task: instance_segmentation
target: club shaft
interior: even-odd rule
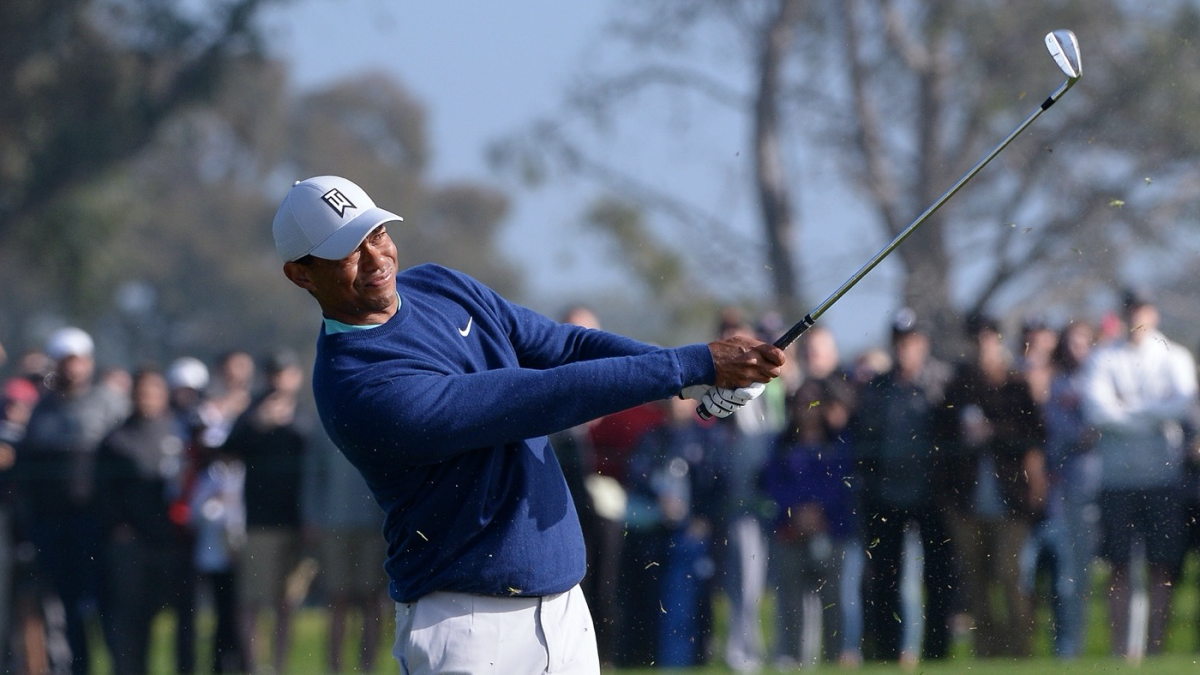
[[[970,180],[1033,122],[1038,116],[1052,105],[1074,84],[1075,80],[1068,80],[1023,121],[1003,140],[879,252],[848,279],[835,291],[802,319],[775,341],[775,346],[782,349],[787,347],[805,332],[832,306],[950,199]]]
[[[782,350],[790,345],[812,326],[834,304],[872,270],[910,235],[1031,124],[1043,112],[1056,102],[1079,78],[1069,78],[1003,140],[879,252],[819,305],[793,326],[773,343]],[[697,414],[703,419],[710,419],[710,415],[701,404],[697,409]]]

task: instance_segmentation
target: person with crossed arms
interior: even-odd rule
[[[296,183],[285,196],[273,222],[273,236],[288,280],[313,295],[323,314],[313,374],[315,402],[326,432],[361,473],[384,512],[389,592],[397,605],[395,655],[403,673],[600,673],[592,619],[578,585],[585,572],[585,545],[563,473],[547,440],[547,435],[633,406],[678,395],[696,399],[713,416],[726,417],[762,392],[763,384],[780,375],[785,354],[774,346],[745,336],[674,348],[661,348],[603,331],[558,323],[507,300],[468,275],[430,263],[399,271],[397,249],[386,229],[403,219],[377,206],[359,186],[339,176],[320,176]]]

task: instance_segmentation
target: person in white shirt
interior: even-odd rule
[[[1185,475],[1182,448],[1182,423],[1198,391],[1193,357],[1184,347],[1167,339],[1158,329],[1160,317],[1156,306],[1144,292],[1128,292],[1124,300],[1128,337],[1092,352],[1086,369],[1083,394],[1085,415],[1098,433],[1096,448],[1101,459],[1101,554],[1112,566],[1110,602],[1111,648],[1115,655],[1136,659],[1140,652],[1129,643],[1130,559],[1135,541],[1142,540],[1149,572],[1148,591],[1150,613],[1147,629],[1146,654],[1155,654],[1163,649],[1170,608],[1170,569],[1184,538],[1182,490]]]

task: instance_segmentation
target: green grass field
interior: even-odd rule
[[[1098,673],[1146,673],[1171,675],[1200,672],[1200,559],[1192,557],[1177,593],[1166,654],[1135,665],[1108,656],[1107,613],[1103,603],[1105,571],[1097,570],[1094,598],[1090,612],[1086,656],[1075,661],[1065,662],[1052,658],[1047,610],[1042,607],[1034,658],[1019,660],[979,660],[971,657],[969,644],[956,642],[952,657],[940,663],[922,662],[909,672],[895,664],[866,664],[855,671],[847,671],[835,665],[806,670],[801,672],[853,672],[871,675],[882,673],[906,673],[940,675],[967,673],[974,675],[1036,675]],[[286,673],[299,675],[328,673],[327,637],[328,621],[325,612],[317,606],[299,611],[295,620],[293,641]],[[156,623],[151,664],[152,673],[175,673],[171,641],[174,619],[168,614],[162,614]],[[389,619],[373,672],[395,674],[399,669],[390,655],[392,627]],[[672,672],[695,675],[730,672],[718,660],[714,665],[684,670],[632,669],[609,671],[629,675]],[[199,628],[202,646],[198,651],[198,672],[206,672],[210,656],[205,648],[212,628],[211,616],[202,612]],[[358,628],[352,625],[347,641],[345,664],[353,667],[358,661],[353,654]],[[96,654],[94,673],[106,675],[112,671],[105,653]],[[764,624],[769,644],[771,603],[769,597],[764,609]],[[723,625],[724,603],[718,598],[716,608],[718,632]],[[768,668],[761,671],[765,675],[781,672]],[[95,635],[92,644],[99,644],[99,635]],[[719,634],[714,644],[723,644]]]

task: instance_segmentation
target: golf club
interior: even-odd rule
[[[791,344],[812,326],[835,303],[896,248],[1033,122],[1038,117],[1064,95],[1081,77],[1081,64],[1078,42],[1074,33],[1067,29],[1059,29],[1046,34],[1045,43],[1055,62],[1068,79],[1055,91],[1031,114],[1025,119],[1002,141],[878,253],[819,305],[793,326],[773,343],[782,350]],[[711,417],[701,405],[696,411],[703,420]]]

